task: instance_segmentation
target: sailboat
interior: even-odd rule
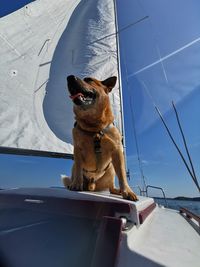
[[[158,87],[162,85],[161,75],[156,81],[156,73],[152,69],[159,67],[166,82],[170,80],[164,62],[193,44],[199,44],[197,38],[168,55],[162,56],[159,45],[155,48],[158,59],[142,66],[143,59],[136,62],[131,73],[127,73],[127,61],[128,55],[120,37],[127,29],[134,29],[136,37],[141,36],[141,28],[136,28],[148,19],[149,15],[142,9],[139,1],[134,1],[140,12],[126,24],[119,28],[119,19],[120,1],[100,0],[37,0],[0,19],[0,37],[1,41],[0,54],[1,63],[0,90],[1,108],[0,125],[0,152],[22,155],[57,157],[69,159],[73,158],[73,147],[71,133],[74,121],[72,111],[72,105],[66,94],[66,77],[72,73],[80,77],[89,76],[105,79],[108,74],[118,76],[118,82],[110,97],[116,125],[122,133],[125,143],[122,74],[121,65],[128,83],[132,76],[135,83],[143,87],[151,100],[157,102]],[[61,188],[30,188],[21,187],[0,190],[0,265],[5,267],[76,266],[94,267],[131,266],[199,266],[200,251],[199,217],[184,209],[177,211],[156,204],[153,198],[142,195],[147,188],[143,189],[136,202],[130,201],[106,192],[76,192]],[[177,102],[199,84],[198,74],[189,72],[194,78],[185,91],[174,91],[174,95],[163,99],[161,109],[163,113],[168,113],[166,102],[172,99]],[[156,123],[155,116],[149,116],[148,123],[141,124],[147,114],[147,110],[142,109],[139,122],[135,125],[142,132]],[[142,46],[135,53],[146,51]],[[143,97],[143,107],[148,99]],[[125,6],[127,14],[132,11]],[[187,66],[183,59],[180,65]],[[125,57],[120,57],[120,50]],[[148,75],[143,77],[147,70]],[[190,58],[190,52],[186,58]]]

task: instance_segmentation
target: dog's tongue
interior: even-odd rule
[[[73,100],[75,100],[77,98],[85,96],[81,93],[76,93],[78,94],[68,96]]]

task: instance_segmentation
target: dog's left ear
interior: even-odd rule
[[[107,90],[106,94],[107,93],[111,92],[115,85],[117,80],[117,77],[115,76],[111,76],[113,77],[108,78],[100,83],[102,83],[102,84],[106,86],[108,90]]]

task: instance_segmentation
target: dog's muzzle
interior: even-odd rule
[[[89,105],[93,104],[96,98],[96,91],[93,89],[89,89],[87,84],[79,78],[73,75],[71,75],[67,77],[68,89],[70,93],[70,97],[74,103],[74,104],[79,105],[89,106]]]

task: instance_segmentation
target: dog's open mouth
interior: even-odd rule
[[[70,95],[70,97],[76,105],[90,105],[94,103],[96,96],[95,92],[82,90],[82,92],[77,93],[74,95]]]
[[[75,77],[76,76],[68,76],[67,81],[68,79],[68,88],[70,93],[70,97],[74,103],[74,104],[79,105],[87,106],[91,105],[95,102],[96,96],[96,91],[93,89],[91,89],[85,88],[84,84],[80,79]]]

